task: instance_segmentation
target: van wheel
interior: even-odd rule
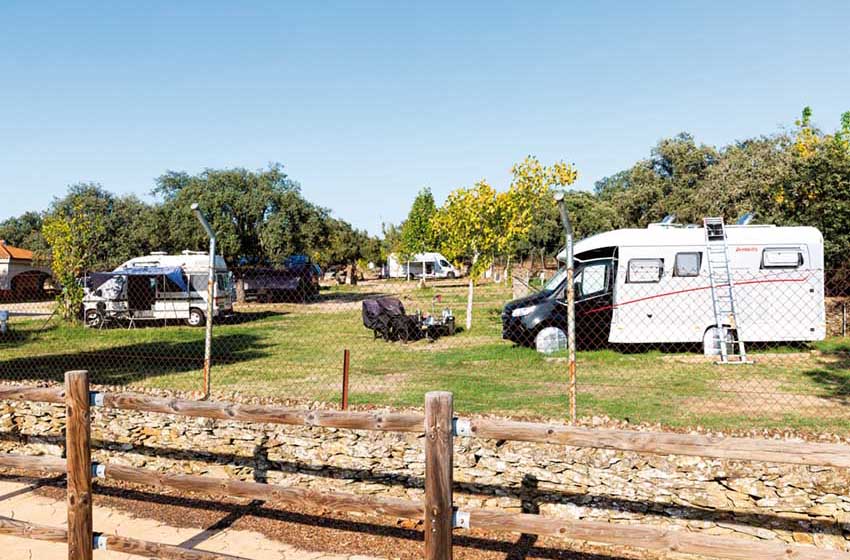
[[[194,327],[198,327],[205,324],[205,315],[200,309],[196,308],[190,308],[189,316],[186,320],[187,325]]]
[[[703,350],[705,356],[720,356],[721,354],[719,327],[713,326],[705,330],[703,341]],[[726,343],[730,353],[735,351],[729,347],[734,344],[735,337],[733,331],[727,327],[726,332]]]
[[[87,311],[85,315],[85,326],[91,328],[99,328],[102,324],[103,320],[101,316],[97,311],[92,309]]]
[[[539,330],[535,336],[534,341],[534,346],[537,351],[546,353],[550,353],[560,349],[560,344],[557,342],[554,343],[549,339],[544,338],[544,332],[550,329],[554,329],[556,332],[557,340],[566,340],[566,332],[562,329],[558,327],[544,327]],[[566,344],[564,344],[564,348],[566,348]]]
[[[449,279],[453,279],[455,278],[455,274],[453,271],[449,271],[446,277]]]

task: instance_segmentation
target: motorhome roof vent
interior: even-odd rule
[[[183,255],[206,255],[207,253],[203,251],[184,250],[180,253]]]
[[[671,228],[681,228],[683,225],[675,223],[676,218],[676,214],[669,214],[664,217],[661,221],[656,223],[652,223],[647,226],[649,228],[660,228],[664,229]]]
[[[740,216],[735,224],[741,226],[749,225],[755,216],[754,212],[749,211]]]
[[[155,252],[151,252],[150,255],[155,256],[166,256],[167,254],[167,252],[163,251],[153,251]]]

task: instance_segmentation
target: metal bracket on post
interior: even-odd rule
[[[104,406],[104,393],[94,391],[89,393],[89,400],[90,406]]]
[[[93,462],[91,466],[91,473],[92,477],[97,478],[105,478],[105,473],[106,465],[94,462]]]
[[[97,550],[107,550],[107,538],[105,535],[98,533],[93,533],[93,548]]]
[[[454,509],[452,516],[452,522],[453,528],[470,529],[470,513],[467,511],[463,511],[458,509]]]
[[[461,418],[453,418],[452,423],[452,428],[454,436],[471,437],[473,434],[472,428],[470,420]]]

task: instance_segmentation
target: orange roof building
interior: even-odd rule
[[[0,260],[33,261],[33,252],[25,249],[12,246],[7,244],[5,240],[0,239]]]
[[[44,291],[45,282],[51,275],[50,267],[43,263],[34,262],[34,255],[32,251],[7,244],[4,240],[0,240],[0,300],[10,296],[23,300],[32,297],[40,297]]]

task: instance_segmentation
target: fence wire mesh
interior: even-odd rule
[[[566,329],[562,274],[556,270],[531,270],[521,265],[493,270],[476,283],[470,307],[468,278],[419,279],[383,278],[369,271],[349,281],[346,269],[326,271],[308,263],[286,269],[260,268],[233,269],[217,276],[212,362],[213,395],[235,392],[262,397],[338,403],[341,397],[344,351],[350,350],[350,402],[355,405],[419,406],[424,392],[437,389],[454,391],[458,411],[564,418],[567,413],[567,363],[559,329]],[[679,426],[840,428],[850,426],[850,341],[847,337],[848,271],[780,269],[733,272],[736,314],[723,320],[731,359],[741,350],[733,343],[741,337],[749,364],[721,365],[711,285],[703,267],[684,256],[680,262],[619,262],[605,258],[583,264],[577,271],[578,413]],[[67,369],[88,369],[95,384],[202,392],[206,277],[162,269],[148,274],[92,275],[86,278],[87,293],[77,325],[56,316],[55,292],[45,274],[29,274],[0,293],[0,379],[7,382],[58,382]]]

